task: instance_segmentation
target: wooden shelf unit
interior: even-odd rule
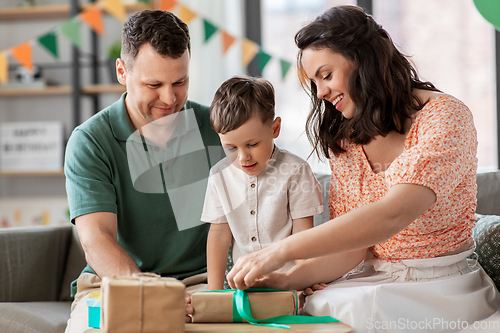
[[[29,6],[22,7],[0,8],[0,21],[10,21],[32,19],[46,19],[69,18],[70,8],[70,4],[65,4],[61,5],[51,5]],[[141,3],[136,3],[138,4],[124,5],[127,12],[133,12],[145,9],[152,9],[154,6]],[[83,9],[88,7],[91,5],[87,4],[80,7]]]
[[[11,87],[13,88],[5,87],[0,87],[0,97],[11,97],[26,96],[59,95],[67,95],[71,94],[73,88],[69,85],[65,85],[63,86],[57,86],[35,87]],[[110,93],[121,93],[125,92],[125,87],[119,84],[96,84],[94,85],[85,85],[81,87],[82,93],[91,95],[95,94]]]

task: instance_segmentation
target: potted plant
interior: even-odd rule
[[[120,58],[121,48],[121,40],[118,40],[109,46],[107,50],[107,63],[111,81],[113,83],[118,83],[116,71],[116,58]]]

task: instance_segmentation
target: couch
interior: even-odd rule
[[[64,332],[69,315],[71,302],[70,291],[70,282],[78,277],[85,264],[84,256],[74,228],[68,222],[68,226],[48,227],[33,227],[0,229],[0,332],[5,333],[30,332],[40,332],[55,333]],[[477,244],[476,252],[480,263],[500,289],[500,171],[478,174],[478,204],[477,208],[478,218],[473,235]],[[326,208],[324,214],[315,217],[315,225],[328,220],[327,200],[330,175],[320,174],[317,176],[323,188],[323,198]]]

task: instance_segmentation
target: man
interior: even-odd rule
[[[65,162],[66,186],[72,221],[76,226],[88,265],[72,286],[72,293],[76,295],[66,333],[83,332],[87,327],[87,298],[91,292],[99,289],[102,276],[129,275],[140,272],[152,272],[181,279],[188,285],[206,282],[206,241],[208,226],[200,222],[203,199],[198,193],[204,193],[210,166],[216,163],[221,156],[209,156],[210,146],[220,146],[218,136],[210,127],[208,108],[187,100],[189,80],[190,39],[187,25],[170,12],[145,10],[132,15],[123,27],[121,58],[116,62],[118,81],[128,89],[118,101],[103,110],[74,130],[67,144]]]

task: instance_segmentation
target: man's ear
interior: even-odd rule
[[[280,117],[276,117],[272,124],[273,134],[273,138],[275,139],[279,136],[281,127],[281,119]]]
[[[117,78],[119,83],[126,86],[126,78],[127,70],[125,66],[124,62],[121,58],[117,58],[116,61],[116,72]]]

